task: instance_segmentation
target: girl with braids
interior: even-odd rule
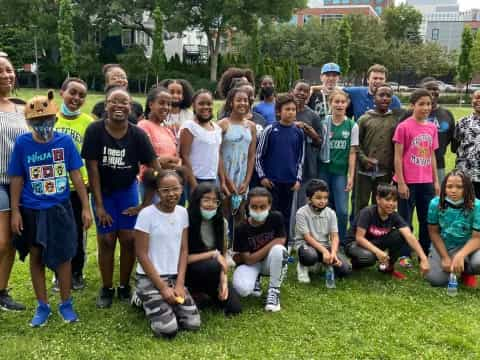
[[[433,198],[429,205],[427,221],[429,234],[433,245],[429,258],[430,270],[426,277],[432,286],[446,286],[449,279],[449,274],[453,272],[461,274],[462,283],[468,287],[476,287],[476,279],[475,274],[480,274],[480,200],[476,199],[473,185],[470,179],[463,171],[455,169],[446,176],[442,184],[440,196]]]
[[[193,192],[191,196],[188,210],[190,223],[188,242],[189,252],[186,279],[187,286],[194,292],[207,294],[216,305],[224,310],[225,315],[233,315],[241,312],[241,306],[238,295],[228,281],[228,266],[226,258],[227,248],[227,238],[228,226],[224,218],[220,190],[212,183],[201,183]]]

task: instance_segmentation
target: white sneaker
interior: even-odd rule
[[[307,284],[311,282],[309,275],[309,268],[306,266],[301,265],[298,261],[297,266],[297,279],[299,283],[302,283]]]
[[[270,287],[267,294],[265,310],[268,311],[273,312],[277,312],[281,310],[280,303],[280,290],[277,288]]]
[[[257,297],[261,297],[262,293],[261,282],[261,278],[262,277],[258,276],[255,282],[255,285],[253,290],[251,294],[252,296]]]

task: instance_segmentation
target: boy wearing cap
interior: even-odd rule
[[[311,92],[310,99],[308,103],[308,106],[317,113],[321,120],[329,113],[328,98],[329,93],[336,88],[341,74],[341,70],[338,64],[334,63],[327,63],[322,66],[320,79],[322,84],[315,86],[311,86]]]
[[[383,65],[375,64],[368,69],[367,76],[367,81],[368,87],[347,87],[343,90],[350,96],[351,103],[347,111],[347,116],[353,117],[355,121],[358,121],[361,116],[369,110],[375,109],[374,98],[375,89],[385,84],[386,80],[387,70]],[[398,98],[394,95],[389,109],[391,110],[401,108],[401,104]]]
[[[71,260],[76,253],[77,245],[76,227],[69,195],[69,174],[82,205],[81,219],[86,230],[92,221],[86,189],[80,171],[83,163],[71,137],[54,131],[54,126],[58,109],[53,100],[53,91],[49,91],[48,96],[36,96],[25,105],[25,117],[32,131],[18,137],[13,150],[8,171],[10,177],[11,207],[11,228],[16,237],[13,241],[22,261],[30,252],[30,267],[33,285],[38,303],[35,314],[30,324],[33,327],[43,326],[51,314],[45,282],[45,266],[56,272],[59,282],[61,302],[58,310],[65,322],[75,322],[78,318],[73,308],[73,302],[70,296],[71,284]]]

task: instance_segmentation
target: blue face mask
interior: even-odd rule
[[[60,110],[62,114],[68,117],[72,117],[77,116],[81,114],[80,110],[74,111],[69,110],[65,103],[62,103],[61,108],[61,110]]]
[[[231,202],[232,210],[235,211],[239,209],[244,196],[235,194],[231,196]]]
[[[459,206],[463,204],[464,203],[464,199],[463,198],[461,199],[456,201],[452,199],[447,196],[445,199],[448,203],[454,206]]]
[[[45,141],[46,141],[50,140],[53,135],[54,123],[55,125],[56,118],[54,117],[50,117],[50,118],[42,120],[37,120],[31,121],[31,119],[28,123],[31,128],[35,131],[35,133]]]
[[[200,211],[201,211],[201,215],[204,220],[210,220],[216,215],[217,211],[217,209],[211,210],[206,210],[201,208]]]

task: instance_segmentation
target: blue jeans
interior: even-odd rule
[[[425,254],[428,255],[431,242],[428,232],[427,216],[430,202],[435,196],[433,184],[431,183],[424,183],[420,184],[407,184],[410,194],[409,199],[399,199],[398,204],[398,212],[409,225],[412,230],[412,220],[414,208],[417,210],[417,217],[419,225],[419,241]],[[405,256],[410,256],[410,247],[405,244],[400,255]]]
[[[335,210],[337,217],[340,242],[343,245],[345,245],[346,234],[347,230],[348,218],[348,197],[349,193],[345,191],[347,183],[347,175],[338,175],[330,173],[325,171],[320,174],[320,179],[324,180],[328,184],[329,190],[329,206]]]

